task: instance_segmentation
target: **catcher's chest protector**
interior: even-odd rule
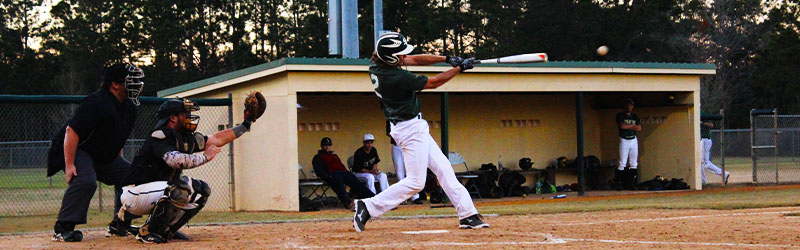
[[[188,133],[183,135],[176,135],[175,140],[175,144],[177,149],[182,153],[187,153],[189,154],[205,150],[206,142],[205,138],[202,134],[198,133]]]

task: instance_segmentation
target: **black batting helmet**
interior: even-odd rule
[[[376,44],[375,50],[380,60],[390,65],[398,65],[400,62],[398,55],[406,55],[412,52],[414,48],[414,46],[407,43],[406,38],[402,34],[395,32],[389,32],[380,36]]]

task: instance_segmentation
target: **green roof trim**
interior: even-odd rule
[[[369,59],[335,58],[299,58],[289,57],[227,73],[171,88],[158,91],[157,96],[162,97],[206,86],[255,73],[286,65],[347,65],[366,66],[370,64]],[[673,69],[696,70],[712,70],[716,69],[716,65],[712,64],[698,63],[678,63],[656,62],[627,62],[605,61],[551,61],[547,63],[515,64],[483,64],[478,67],[524,67],[547,68],[627,68],[650,69]],[[448,64],[440,63],[433,66],[448,66]]]

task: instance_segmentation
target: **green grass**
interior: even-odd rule
[[[4,169],[0,170],[0,189],[21,188],[29,189],[50,188],[63,189],[67,186],[65,180],[63,171],[58,173],[52,177],[52,181],[51,183],[50,178],[46,177],[46,169],[38,168],[34,169]]]
[[[575,198],[576,192],[568,193],[569,198],[554,200],[528,197],[524,203],[514,204],[478,204],[479,211],[484,214],[515,215],[528,215],[556,213],[638,209],[735,209],[792,206],[800,206],[800,185],[787,188],[764,187],[752,188],[731,188],[697,192],[691,191],[676,193],[662,193],[644,197],[630,196]],[[352,213],[343,209],[336,209],[320,212],[303,213],[295,212],[202,212],[190,223],[212,223],[318,219],[346,219],[352,216]],[[0,233],[14,233],[52,230],[52,225],[55,219],[55,215],[41,216],[0,217]],[[409,209],[401,209],[387,213],[386,216],[441,215],[454,215],[454,208],[445,208],[431,209],[426,206]],[[93,228],[106,226],[111,217],[109,210],[103,213],[90,211],[88,224],[79,228],[89,227]],[[144,219],[140,219],[135,223],[142,223]]]

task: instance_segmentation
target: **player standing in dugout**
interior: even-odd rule
[[[395,32],[389,32],[381,36],[376,43],[376,48],[371,59],[372,63],[369,68],[370,76],[377,96],[384,111],[385,119],[390,122],[390,135],[403,150],[407,177],[371,198],[356,201],[353,223],[357,232],[364,231],[366,222],[373,216],[379,216],[396,207],[424,188],[427,173],[425,168],[430,168],[436,175],[440,184],[455,207],[460,220],[459,228],[481,228],[488,227],[475,207],[468,191],[457,179],[451,165],[430,134],[428,124],[421,116],[417,92],[426,89],[434,89],[444,84],[459,73],[474,67],[474,58],[464,59],[458,57],[427,55],[408,55],[415,47],[408,44],[404,36]],[[454,68],[430,78],[423,75],[416,75],[399,67],[405,65],[429,65],[443,62],[450,63]]]
[[[117,63],[103,69],[101,88],[82,100],[77,110],[65,126],[54,136],[48,156],[48,177],[64,169],[67,185],[54,229],[53,241],[80,242],[83,238],[82,232],[74,229],[76,225],[87,223],[87,214],[91,200],[97,188],[97,180],[115,187],[114,212],[120,209],[121,180],[130,167],[130,162],[122,157],[122,150],[134,126],[139,102],[138,98],[144,84],[141,80],[145,75],[141,69],[130,63]],[[127,225],[121,225],[115,216],[109,225],[108,234],[127,230]]]
[[[614,172],[618,190],[623,188],[631,190],[635,190],[638,183],[638,147],[637,132],[641,131],[641,122],[639,117],[633,112],[634,106],[634,99],[627,99],[623,111],[616,114],[616,122],[618,126],[620,139],[619,151],[620,157],[618,169]],[[631,165],[628,169],[625,168],[628,163]]]

